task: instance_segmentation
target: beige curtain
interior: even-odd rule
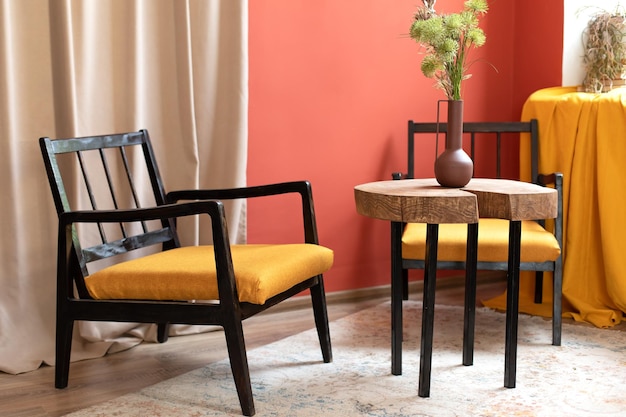
[[[0,372],[18,373],[36,369],[43,363],[54,365],[56,217],[37,141],[40,136],[67,137],[149,129],[167,189],[232,187],[245,185],[247,122],[247,0],[0,0],[0,179],[2,200],[0,222]],[[109,323],[82,323],[76,331],[72,360],[95,357],[152,339],[154,331],[149,325]],[[245,236],[245,205],[240,203],[227,206],[231,241],[243,241]],[[202,243],[209,239],[201,224],[186,227],[184,239]],[[176,333],[195,332],[204,328],[178,328]]]

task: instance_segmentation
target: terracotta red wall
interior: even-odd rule
[[[516,26],[514,41],[515,61],[514,84],[514,107],[521,110],[523,104],[529,95],[538,89],[561,85],[562,79],[563,22],[564,1],[526,0],[517,0],[515,4]]]
[[[328,292],[389,284],[389,223],[359,216],[354,209],[353,187],[360,183],[389,179],[392,172],[406,169],[406,125],[408,119],[434,121],[437,101],[445,98],[419,70],[421,58],[417,46],[407,35],[416,1],[408,0],[359,2],[287,0],[249,1],[250,84],[248,184],[307,179],[313,184],[320,242],[335,250],[335,265],[326,275]],[[472,78],[465,83],[465,120],[514,120],[519,118],[521,97],[533,88],[537,79],[555,80],[552,66],[543,69],[530,63],[520,66],[519,57],[533,55],[525,47],[525,37],[514,36],[522,21],[519,16],[528,17],[523,5],[530,1],[507,2],[494,1],[483,23],[488,44],[474,52],[478,60],[471,68]],[[280,242],[300,238],[298,217],[289,215],[296,206],[293,199],[250,201],[248,216],[248,237],[250,242]],[[425,147],[418,156],[418,174],[432,177],[433,147]],[[443,12],[460,10],[463,0],[440,0],[436,6]],[[512,149],[510,170],[517,173],[517,153]]]

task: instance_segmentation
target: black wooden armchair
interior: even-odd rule
[[[252,416],[255,411],[241,321],[309,288],[324,363],[332,361],[332,354],[322,273],[328,270],[333,262],[333,251],[318,244],[313,198],[310,183],[303,181],[223,190],[182,190],[166,194],[147,131],[143,131],[100,136],[52,140],[41,137],[40,144],[59,220],[57,282],[56,360],[55,387],[64,389],[68,384],[72,334],[75,320],[158,323],[158,341],[167,341],[169,323],[220,325],[224,330],[231,366],[243,415]],[[304,227],[303,243],[263,245],[231,245],[228,236],[223,200],[269,196],[288,193],[300,194]],[[209,217],[214,245],[182,246],[177,233],[177,219],[197,215]],[[76,204],[85,200],[87,208]],[[144,196],[149,196],[151,201],[145,204]],[[104,261],[109,265],[93,267]]]
[[[463,129],[470,139],[470,156],[475,164],[475,172],[478,165],[476,155],[478,149],[490,148],[495,155],[495,161],[488,161],[494,171],[486,176],[493,178],[501,178],[501,166],[502,142],[508,140],[519,139],[521,134],[529,134],[531,150],[531,174],[534,182],[543,186],[553,185],[558,192],[558,216],[554,221],[552,229],[546,227],[545,222],[541,219],[534,221],[522,221],[520,271],[535,271],[535,303],[542,303],[543,273],[547,271],[553,272],[553,325],[552,344],[561,345],[562,309],[562,260],[561,256],[562,240],[562,174],[556,173],[545,175],[538,173],[538,130],[537,119],[527,122],[508,122],[464,123]],[[492,270],[507,271],[508,265],[509,221],[500,219],[480,219],[478,226],[478,270]],[[437,269],[465,270],[467,224],[444,224],[439,227]],[[426,246],[426,224],[406,224],[402,236],[402,242],[391,247],[401,248],[405,299],[408,295],[408,269],[424,269],[425,264],[424,257]],[[436,123],[417,123],[411,120],[408,123],[408,165],[406,173],[393,173],[393,179],[415,178],[415,138],[419,133],[421,138],[433,140],[437,131],[445,138],[447,126],[444,122],[438,127]],[[471,304],[475,303],[475,292],[465,295],[471,298],[467,302]],[[396,255],[392,255],[392,259],[401,259]]]

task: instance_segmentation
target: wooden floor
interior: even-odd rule
[[[100,358],[73,363],[70,369],[69,387],[61,391],[54,388],[54,368],[45,366],[35,371],[19,375],[0,374],[0,416],[60,416],[143,388],[201,367],[209,363],[225,359],[227,354],[222,330],[198,335],[174,337],[164,344],[145,343],[129,350]],[[314,327],[312,316],[307,297],[298,297],[293,303],[289,301],[244,322],[247,349],[250,350]],[[389,300],[389,288],[385,287],[362,291],[328,294],[328,309],[331,322],[347,315]],[[463,305],[463,285],[461,279],[452,277],[438,280],[437,295],[437,304]],[[498,275],[480,276],[477,291],[477,300],[487,299],[502,292],[506,285],[503,277]],[[411,284],[412,299],[421,299],[421,283]]]

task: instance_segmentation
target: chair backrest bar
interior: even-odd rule
[[[502,174],[502,143],[505,138],[519,138],[519,134],[529,134],[531,139],[531,173],[533,181],[536,181],[538,172],[538,124],[536,118],[526,122],[521,121],[507,122],[465,122],[463,125],[463,132],[469,134],[470,140],[470,157],[475,161],[476,153],[476,141],[483,137],[490,137],[495,138],[495,155],[496,177],[500,178]],[[409,120],[408,125],[408,162],[406,178],[414,178],[415,174],[415,136],[420,133],[441,134],[444,139],[447,132],[447,123],[438,123],[428,122],[422,123]]]
[[[131,209],[166,204],[165,192],[147,131],[142,131],[109,135],[62,139],[41,138],[40,143],[57,213],[81,210],[104,210]],[[100,223],[96,224],[99,242],[81,242],[77,233],[73,233],[74,250],[83,276],[88,275],[87,267],[88,263],[161,243],[166,248],[179,246],[174,221],[170,219],[150,224],[143,222],[120,222],[114,227]]]

